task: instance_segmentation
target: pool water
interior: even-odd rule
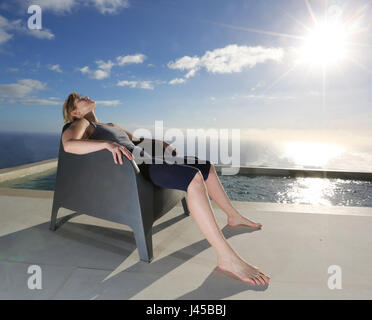
[[[20,189],[29,189],[46,190],[50,190],[54,191],[54,189],[56,178],[56,168],[48,170],[44,171],[44,172],[26,176],[10,180],[0,183],[0,187]]]
[[[229,198],[234,201],[264,202],[285,203],[300,204],[323,205],[355,206],[372,207],[372,182],[346,179],[336,179],[309,177],[284,177],[262,176],[253,176],[235,175],[231,176],[219,175],[222,184]],[[0,183],[0,187],[24,189],[54,190],[56,175],[56,169],[52,169],[39,174],[32,175]]]

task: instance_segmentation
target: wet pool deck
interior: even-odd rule
[[[263,224],[262,230],[257,231],[244,227],[227,227],[225,214],[212,202],[217,221],[229,243],[244,259],[258,267],[272,278],[269,285],[253,287],[228,276],[216,269],[216,253],[200,232],[191,216],[184,216],[181,204],[155,222],[153,230],[154,259],[150,264],[140,261],[131,229],[125,226],[82,215],[72,219],[55,232],[49,231],[49,222],[52,204],[53,191],[9,189],[1,188],[0,196],[0,299],[206,299],[372,299],[372,208],[354,207],[320,206],[233,201],[234,206],[244,215]],[[42,271],[42,289],[28,289],[28,268],[32,265],[39,265]],[[328,289],[328,268],[333,265],[340,266],[342,273],[341,289]],[[59,217],[72,212],[62,208]]]

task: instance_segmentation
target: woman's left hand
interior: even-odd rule
[[[169,144],[166,144],[165,147],[166,149],[171,151],[172,155],[175,156],[177,155],[177,151],[175,147]]]

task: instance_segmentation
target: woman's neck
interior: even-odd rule
[[[96,123],[98,123],[98,119],[92,110],[91,112],[90,112],[83,117],[85,118],[89,121]]]

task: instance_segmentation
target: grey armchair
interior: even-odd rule
[[[65,152],[60,139],[60,144],[56,180],[50,224],[50,228],[53,232],[64,223],[76,215],[84,214],[127,225],[133,230],[138,251],[141,260],[150,263],[153,258],[152,233],[152,227],[154,222],[168,212],[181,200],[185,214],[189,216],[184,190],[165,189],[155,185],[144,177],[134,160],[130,161],[127,157],[123,156],[123,165],[115,164],[111,153],[107,149],[80,155]],[[152,139],[142,139],[141,146],[147,151],[152,147],[154,151],[156,143],[162,142]],[[57,220],[58,211],[61,207],[76,211]],[[63,128],[62,133],[67,127],[67,123]]]

